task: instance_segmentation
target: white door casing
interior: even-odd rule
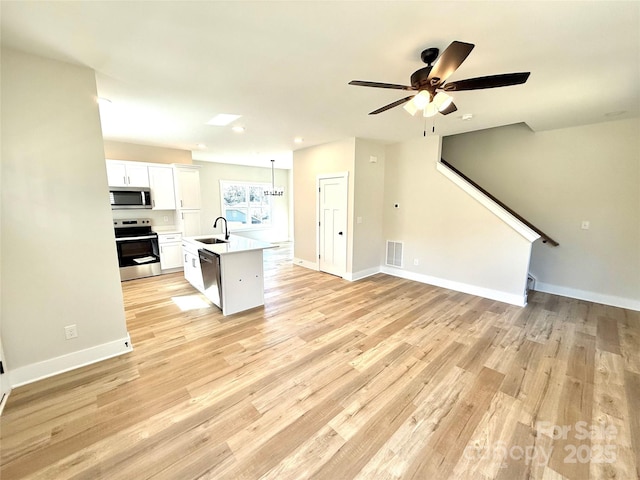
[[[6,402],[7,396],[11,390],[10,382],[8,378],[8,374],[6,370],[6,364],[2,348],[2,341],[0,337],[0,362],[2,362],[2,373],[0,373],[0,415]]]
[[[347,269],[347,230],[348,182],[347,173],[342,174],[318,176],[318,259],[319,270],[328,273],[343,277]]]

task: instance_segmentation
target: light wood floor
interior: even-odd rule
[[[266,275],[266,306],[227,318],[208,305],[182,311],[177,302],[203,299],[177,274],[123,283],[128,326],[135,349],[132,353],[13,390],[2,418],[2,480],[25,478],[34,479],[362,479],[637,479],[640,461],[640,313],[536,292],[525,309],[380,274],[354,283],[292,265],[286,248],[270,253]]]

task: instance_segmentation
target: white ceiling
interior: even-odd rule
[[[475,44],[475,49],[449,80],[530,70],[530,79],[523,85],[480,91],[456,92],[457,113],[435,116],[436,134],[448,135],[525,121],[535,131],[638,116],[640,109],[640,2],[595,1],[509,2],[343,1],[115,2],[108,1],[36,2],[1,1],[2,45],[95,69],[99,95],[113,102],[101,111],[104,139],[192,150],[194,159],[269,166],[271,157],[281,169],[290,165],[293,150],[354,136],[391,143],[422,135],[425,120],[410,116],[400,107],[372,117],[366,113],[407,95],[404,91],[348,86],[351,79],[408,84],[411,73],[423,66],[419,52],[428,47],[446,48],[454,39]],[[204,123],[217,113],[242,114],[234,124],[245,126],[244,134],[233,133],[229,127],[210,127]],[[465,112],[475,115],[471,121],[460,120]],[[302,145],[292,143],[296,135],[305,138]]]

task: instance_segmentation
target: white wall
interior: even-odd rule
[[[640,122],[637,118],[535,133],[523,124],[515,125],[448,137],[443,140],[443,157],[560,243],[560,247],[550,247],[536,241],[532,255],[531,270],[538,280],[537,289],[588,300],[640,310]],[[582,220],[590,221],[590,230],[581,230]]]
[[[349,171],[348,229],[349,237],[346,279],[357,279],[382,270],[388,273],[520,305],[525,302],[526,281],[532,244],[443,175],[436,170],[440,149],[440,137],[419,137],[419,139],[386,147],[371,141],[351,138],[294,152],[295,223],[294,262],[316,269],[316,212],[317,206],[316,179],[319,174]],[[403,241],[405,249],[405,262],[402,268],[385,267],[385,240]],[[377,156],[378,163],[370,163],[370,156]]]
[[[317,146],[296,150],[293,155],[294,221],[294,258],[296,262],[312,268],[317,268],[317,189],[316,182],[318,175],[343,172],[348,172],[348,209],[347,213],[348,223],[347,229],[348,245],[352,245],[353,226],[355,150],[356,138],[350,138]],[[347,274],[352,273],[352,248],[348,246],[347,259]]]
[[[353,177],[354,191],[353,233],[351,237],[352,259],[352,271],[350,279],[361,278],[370,274],[377,273],[380,269],[380,251],[382,247],[385,164],[385,146],[378,143],[361,139],[356,139],[355,146],[355,173]],[[371,163],[371,157],[375,157],[376,163]]]
[[[220,180],[231,181],[265,183],[271,183],[271,167],[265,168],[228,164],[199,161],[194,161],[192,164],[200,166],[201,207],[201,234],[218,233],[212,226],[216,218],[222,215],[221,210]],[[268,228],[235,231],[234,233],[254,239],[270,242],[290,241],[289,229],[290,205],[289,198],[291,191],[289,178],[290,170],[274,168],[275,187],[283,187],[285,191],[283,196],[272,198],[273,205],[272,214],[272,226]]]
[[[1,271],[2,275],[2,317],[1,334],[13,384],[27,383],[37,378],[128,351],[124,341],[128,341],[109,201],[94,71],[10,50],[2,50],[2,89],[1,93],[2,211]],[[65,341],[64,326],[76,324],[79,338]]]
[[[113,160],[120,160],[170,164],[192,164],[192,155],[191,151],[164,147],[159,147],[122,142],[105,140],[104,144],[105,158]]]
[[[404,265],[402,269],[385,267],[384,271],[408,278],[516,304],[523,304],[531,244],[478,202],[436,170],[436,163],[440,157],[440,137],[430,136],[387,147],[385,159],[384,239],[404,242]],[[380,263],[384,264],[384,249],[381,249]]]

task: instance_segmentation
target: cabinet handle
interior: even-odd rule
[[[129,175],[128,177],[127,175],[127,183],[130,184],[131,184],[130,179]]]
[[[195,262],[195,258],[192,258],[192,265],[194,269],[196,267]]]
[[[160,249],[160,253],[163,254],[164,252],[163,253],[163,248],[161,245]]]
[[[181,198],[180,202],[180,206],[183,207],[183,201]]]
[[[188,255],[184,254],[184,262],[187,263],[187,256]]]
[[[181,217],[183,221],[184,219],[184,213],[181,213]]]
[[[125,185],[127,184],[127,180],[126,176],[123,176],[123,184]]]
[[[152,200],[152,205],[155,209],[156,203],[155,205],[155,200]]]

